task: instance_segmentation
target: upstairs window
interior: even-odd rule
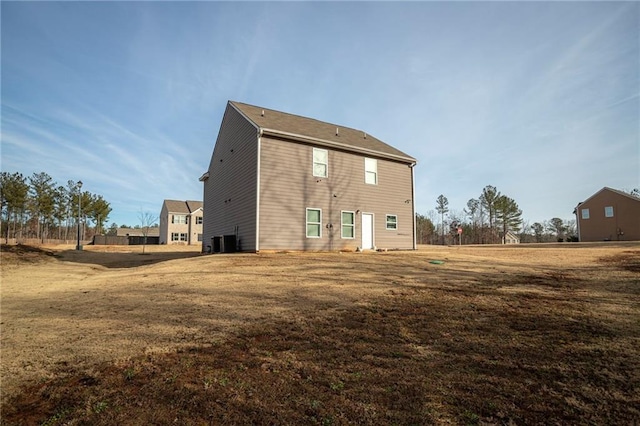
[[[328,177],[328,151],[324,149],[313,148],[313,176],[318,177]]]
[[[605,217],[609,218],[614,216],[614,211],[612,206],[607,206],[604,208],[605,216]]]
[[[377,184],[377,159],[365,158],[365,183],[375,185]]]
[[[386,229],[389,230],[397,230],[397,215],[386,215]]]
[[[320,238],[322,226],[321,225],[322,221],[321,216],[321,209],[307,208],[306,211],[306,238]]]
[[[589,219],[590,217],[589,209],[588,208],[586,209],[581,209],[581,218],[584,219]]]
[[[175,224],[187,224],[187,216],[185,215],[173,215],[172,218],[172,223]]]
[[[203,217],[196,217],[196,225],[199,225],[203,223]]]
[[[341,214],[341,238],[346,239],[351,239],[355,238],[355,213],[351,212],[343,211]]]

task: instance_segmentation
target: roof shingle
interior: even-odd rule
[[[363,131],[320,121],[315,119],[304,117],[234,101],[228,102],[264,132],[274,131],[289,134],[293,137],[299,136],[318,140],[334,146],[341,146],[345,149],[360,152],[366,152],[415,164],[416,159],[370,135]]]

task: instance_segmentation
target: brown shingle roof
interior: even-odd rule
[[[313,119],[269,109],[233,101],[229,101],[230,104],[266,133],[297,139],[301,137],[305,139],[312,139],[325,145],[340,147],[347,150],[378,155],[384,157],[413,163],[417,162],[414,158],[362,131]]]
[[[190,213],[192,213],[198,209],[203,207],[203,203],[204,202],[200,201],[187,200],[186,203]]]
[[[189,213],[189,209],[185,201],[171,200],[164,200],[164,203],[167,207],[168,212],[173,213],[185,213],[185,214]]]
[[[203,202],[190,200],[185,201],[173,200],[164,200],[164,203],[167,207],[168,213],[182,213],[186,214],[194,212],[198,209],[203,207]]]

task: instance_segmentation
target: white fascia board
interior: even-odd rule
[[[263,135],[270,135],[278,137],[282,137],[303,142],[312,143],[324,146],[338,148],[347,151],[371,155],[378,157],[390,159],[407,163],[415,164],[417,162],[414,158],[385,153],[365,148],[361,148],[312,137],[266,128],[262,128]]]

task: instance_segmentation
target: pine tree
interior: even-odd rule
[[[500,195],[496,200],[494,206],[495,210],[496,220],[501,224],[503,238],[506,234],[510,230],[516,231],[522,223],[522,212],[514,200],[504,195]]]
[[[441,214],[441,218],[442,238],[442,243],[444,246],[444,214],[448,212],[449,211],[448,204],[449,204],[448,200],[445,196],[441,194],[437,199],[436,202],[437,202],[436,207],[436,211]]]

